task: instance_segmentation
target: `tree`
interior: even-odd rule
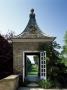
[[[34,57],[33,57],[36,65],[39,65],[39,59],[38,55],[34,55]]]
[[[66,85],[67,87],[67,32],[66,30],[64,37],[64,44],[63,49],[60,56],[62,60],[62,62],[60,63],[64,64],[65,68],[65,72],[63,74],[63,78],[65,87],[67,88]]]
[[[8,31],[8,33],[4,36],[6,40],[7,39],[8,40],[14,37],[15,36],[15,32],[13,31]]]
[[[13,58],[12,47],[12,43],[7,43],[9,42],[5,39],[3,39],[5,38],[0,35],[0,79],[6,76],[7,76],[12,73],[13,69],[12,67],[14,66],[12,66],[13,62]]]
[[[65,33],[64,40],[64,44],[62,52],[61,53],[62,61],[67,67],[67,30]]]
[[[59,88],[63,87],[66,87],[64,80],[64,73],[66,72],[66,68],[64,64],[65,63],[61,63],[62,59],[59,57],[60,53],[55,49],[60,49],[61,48],[60,45],[55,42],[50,42],[52,43],[45,43],[40,45],[39,49],[42,50],[46,51],[46,54],[47,58],[46,56],[47,68],[47,79],[48,79],[53,82],[55,86],[53,87],[61,87]]]
[[[67,78],[66,78],[66,74],[67,73],[66,71],[67,69],[64,63],[62,63],[62,58],[60,58],[60,55],[61,53],[60,53],[56,49],[58,47],[59,50],[61,48],[59,44],[52,43],[52,51],[53,51],[53,53],[55,56],[53,57],[53,54],[52,57],[53,57],[53,60],[55,58],[56,59],[56,63],[55,60],[54,60],[54,62],[53,62],[53,69],[52,69],[52,73],[51,73],[52,74],[52,78],[54,78],[54,81],[55,81],[56,86],[60,87],[60,88],[66,88],[67,87]],[[55,45],[54,45],[55,44]],[[56,45],[56,46],[55,45]],[[55,47],[54,47],[55,46]]]
[[[32,66],[31,62],[27,56],[26,57],[26,74],[27,76],[28,72],[30,72],[32,68]]]

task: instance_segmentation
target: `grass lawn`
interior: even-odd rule
[[[27,76],[38,76],[38,67],[35,63],[34,66],[32,63],[32,68],[30,72],[28,72]]]

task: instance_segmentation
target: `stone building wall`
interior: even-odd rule
[[[24,42],[19,42],[21,43],[14,42],[13,45],[13,65],[14,73],[20,73],[18,72],[22,73],[23,71],[23,51],[38,51],[39,43],[33,42],[26,42],[28,43]]]

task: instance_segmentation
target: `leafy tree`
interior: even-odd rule
[[[6,76],[7,76],[12,73],[13,69],[12,70],[13,65],[12,67],[13,62],[13,58],[12,49],[12,43],[7,43],[9,42],[5,39],[3,39],[5,38],[0,35],[0,79]]]
[[[47,59],[46,57],[47,63],[47,79],[49,79],[54,83],[55,87],[61,87],[59,88],[64,87],[65,87],[64,82],[65,84],[64,79],[64,73],[66,72],[66,68],[64,64],[60,62],[63,60],[59,57],[60,53],[55,49],[60,49],[61,48],[60,45],[55,42],[50,42],[52,43],[47,43],[41,44],[39,48],[41,49],[39,50],[43,50],[46,51]]]
[[[38,65],[39,63],[39,59],[38,55],[34,55],[34,58],[33,56],[35,63],[36,64]]]
[[[64,40],[64,44],[63,49],[60,56],[61,60],[61,64],[65,65],[61,67],[64,69],[62,71],[64,70],[63,74],[62,72],[62,77],[61,76],[62,80],[61,78],[63,85],[61,86],[65,85],[63,86],[67,88],[67,30],[65,33]],[[64,68],[64,67],[65,67],[66,68]]]
[[[15,36],[15,32],[13,31],[9,31],[11,32],[7,31],[9,32],[5,35],[3,36],[8,40],[14,37]]]
[[[27,56],[26,57],[26,74],[27,76],[28,72],[30,72],[32,68],[32,66],[31,62]]]
[[[65,33],[64,40],[64,44],[62,52],[61,53],[62,61],[67,67],[67,30]]]

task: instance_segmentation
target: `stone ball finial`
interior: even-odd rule
[[[31,20],[32,18],[35,19],[35,16],[34,9],[31,9],[30,18]]]
[[[34,13],[34,9],[31,9],[31,13]]]

